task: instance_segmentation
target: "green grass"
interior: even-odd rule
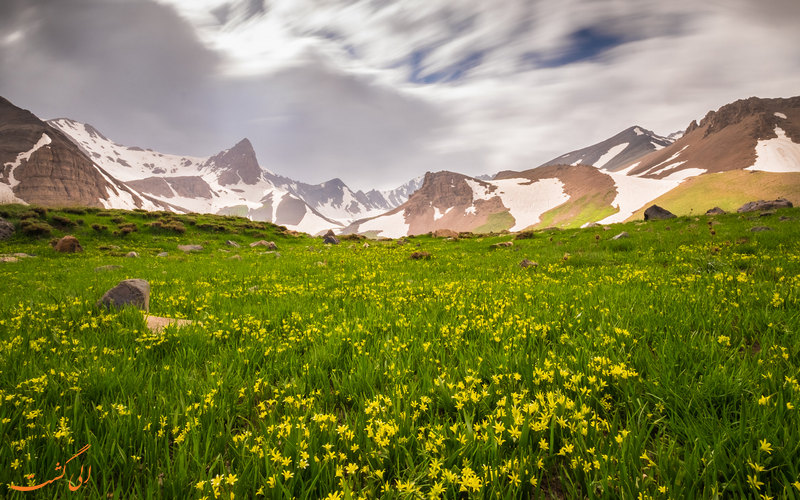
[[[540,221],[533,228],[544,229],[550,227],[558,227],[563,229],[570,228],[578,228],[587,223],[601,220],[619,211],[610,205],[607,200],[610,197],[608,193],[599,194],[594,192],[594,194],[585,196],[573,202],[569,201],[542,214]]]
[[[489,215],[485,224],[475,229],[475,233],[486,233],[499,232],[507,230],[514,226],[515,220],[508,210],[503,212],[494,213]]]
[[[420,498],[714,498],[800,498],[800,338],[800,209],[788,209],[763,218],[735,215],[620,224],[612,227],[538,232],[509,248],[489,249],[509,236],[476,236],[455,241],[409,236],[408,243],[343,241],[339,246],[324,246],[319,238],[295,237],[280,228],[235,217],[108,211],[33,211],[30,207],[2,206],[0,215],[20,226],[24,219],[51,225],[51,236],[16,235],[0,245],[0,254],[23,252],[37,256],[0,264],[0,498],[227,498]],[[106,311],[94,305],[106,290],[127,277],[147,279],[151,286],[151,314],[197,321],[193,326],[150,333],[139,310]],[[86,251],[79,254],[55,254],[48,241],[74,233]],[[15,492],[6,485],[43,484],[87,443],[91,447],[66,464],[65,477],[30,493]],[[279,254],[246,245],[261,238],[276,241]],[[66,481],[82,472],[92,475],[74,494]],[[202,243],[204,251],[185,255],[176,245]],[[409,260],[414,251],[429,251],[430,260]],[[538,261],[539,267],[519,268],[522,258]],[[185,227],[183,233],[163,228],[177,221]],[[750,233],[755,225],[769,225],[774,231]],[[125,236],[119,228],[132,224],[137,228]],[[611,241],[622,230],[631,237]],[[141,258],[123,257],[136,250]]]

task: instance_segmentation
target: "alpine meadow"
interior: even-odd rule
[[[572,229],[375,240],[351,235],[334,244],[271,224],[238,217],[87,208],[50,208],[6,204],[0,213],[17,231],[0,245],[0,496],[8,498],[291,498],[306,499],[527,498],[800,498],[800,226],[800,209],[683,217]],[[150,282],[149,310],[98,306],[105,292],[127,278]],[[77,237],[83,252],[59,253],[49,243],[68,234]],[[153,328],[152,317],[189,320]],[[264,239],[275,245],[250,246]]]

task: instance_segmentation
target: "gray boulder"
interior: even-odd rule
[[[769,201],[761,200],[749,202],[740,207],[736,212],[742,213],[766,210],[771,210],[783,208],[790,208],[794,206],[788,199],[780,199]]]
[[[335,235],[335,233],[331,230],[329,230],[323,237],[323,243],[328,244],[337,245],[341,242],[340,241]]]
[[[227,240],[226,243],[226,245],[236,248],[240,248],[240,244],[236,242],[231,240]]]
[[[726,211],[719,207],[714,207],[706,212],[706,215],[723,215],[727,213]]]
[[[617,240],[630,237],[628,236],[630,235],[626,232],[624,231],[612,237],[612,240]]]
[[[644,215],[644,220],[662,220],[669,219],[677,217],[667,210],[657,205],[653,205],[645,210]]]
[[[8,239],[14,234],[15,230],[14,225],[2,218],[0,218],[0,241]]]
[[[127,305],[132,305],[149,312],[150,285],[146,280],[138,279],[129,279],[120,282],[117,286],[107,291],[97,303],[97,306],[120,308]]]

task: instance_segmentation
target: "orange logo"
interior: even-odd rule
[[[61,474],[58,476],[50,480],[40,484],[32,486],[18,486],[11,484],[8,485],[10,489],[21,491],[31,491],[36,490],[63,478],[66,472],[66,465],[70,462],[89,449],[90,445],[88,443],[74,455],[65,462],[63,466],[57,463],[55,469],[57,471],[61,470]],[[71,491],[77,491],[82,486],[84,482],[88,482],[91,472],[91,466],[89,466],[86,479],[84,480],[82,476],[83,472],[83,466],[81,466],[80,473],[77,479],[77,484],[73,484],[71,475],[68,480],[68,486]]]

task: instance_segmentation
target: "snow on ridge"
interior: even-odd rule
[[[665,147],[655,142],[651,141],[651,145],[654,147],[656,151],[660,150],[664,148]]]
[[[649,175],[654,173],[672,164],[673,160],[677,159],[683,151],[689,147],[689,145],[685,145],[681,150],[674,154],[669,158],[650,168],[646,174],[643,173],[642,175]]]
[[[409,235],[410,225],[406,222],[404,214],[405,210],[400,210],[393,214],[379,217],[365,222],[359,225],[358,231],[362,233],[370,231],[377,231],[379,235],[391,238],[398,238]]]
[[[622,152],[629,146],[629,142],[625,142],[612,147],[593,164],[597,168],[601,168],[618,155]]]
[[[779,112],[775,112],[774,115],[775,116],[782,119],[787,119],[787,115],[786,115],[783,113]]]
[[[465,181],[473,191],[473,201],[482,200],[489,200],[496,195],[490,191],[491,185],[485,185],[475,181],[471,179],[465,179]]]
[[[564,192],[564,184],[557,178],[540,179],[532,183],[529,179],[519,178],[496,180],[492,182],[498,189],[494,192],[499,195],[504,206],[508,208],[510,213],[515,218],[515,224],[509,231],[520,231],[539,222],[543,213],[568,201],[570,197]]]
[[[42,133],[42,135],[35,145],[29,150],[18,154],[14,162],[6,162],[3,167],[11,167],[8,174],[8,179],[10,187],[12,188],[18,185],[19,181],[14,178],[14,170],[21,165],[23,161],[27,162],[33,154],[41,148],[51,143],[52,139],[45,133]]]
[[[751,166],[746,168],[745,170],[782,173],[793,172],[800,172],[800,145],[792,141],[780,127],[775,127],[776,138],[758,141],[756,147],[756,162]]]
[[[677,171],[662,179],[655,179],[628,175],[628,173],[638,165],[638,163],[618,172],[605,172],[613,179],[616,186],[617,194],[611,205],[618,208],[618,212],[598,221],[599,224],[607,224],[623,222],[636,211],[655,199],[665,194],[675,188],[688,178],[705,173],[704,169],[691,168]]]
[[[635,127],[634,130],[634,131],[637,136],[640,135],[644,135],[644,133],[639,127]]]

